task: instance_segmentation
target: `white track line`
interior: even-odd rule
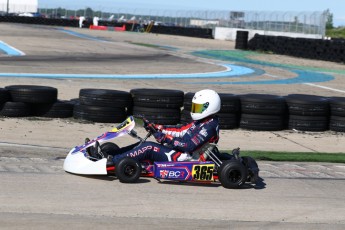
[[[341,90],[329,87],[319,85],[311,83],[303,83],[301,84],[307,85],[313,87],[321,88],[324,89],[337,92],[344,93],[345,95],[345,91],[343,90]],[[267,74],[268,73],[264,74],[264,75],[274,78],[282,79],[284,78],[275,75]]]
[[[316,87],[332,91],[343,93],[345,94],[345,91],[343,90],[336,89],[324,86],[314,84],[310,83],[303,83],[304,85],[313,86],[311,87]]]

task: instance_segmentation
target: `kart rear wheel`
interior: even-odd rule
[[[114,143],[110,142],[102,143],[100,147],[103,154],[106,159],[108,156],[109,155],[113,155],[113,156],[117,155],[115,151],[119,149],[119,146]]]
[[[239,188],[246,182],[248,172],[244,165],[239,161],[235,160],[232,160],[228,161],[224,161],[220,167],[218,171],[219,179],[221,183],[224,188],[234,189]]]
[[[140,164],[137,160],[132,158],[126,157],[117,162],[115,166],[115,173],[118,178],[120,182],[125,183],[133,183],[137,182],[141,174],[141,168]]]

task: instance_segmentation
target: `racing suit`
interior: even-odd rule
[[[151,142],[150,141],[142,143],[141,145],[135,144],[122,148],[116,151],[116,155],[112,159],[114,163],[125,157],[130,157],[135,158],[140,161],[145,160],[150,160],[158,162],[167,161],[182,161],[191,160],[191,154],[202,146],[207,143],[217,143],[219,139],[219,121],[217,116],[211,116],[201,120],[192,122],[185,125],[171,126],[156,125],[159,131],[153,134],[156,139],[159,143]],[[203,157],[201,156],[201,161]]]

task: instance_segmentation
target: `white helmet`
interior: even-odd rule
[[[192,100],[192,103],[191,116],[193,120],[200,120],[209,116],[215,114],[220,110],[221,106],[221,100],[218,94],[218,93],[213,90],[212,90],[207,89],[196,92]]]

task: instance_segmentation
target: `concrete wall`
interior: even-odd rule
[[[214,33],[214,39],[221,40],[226,40],[235,41],[236,39],[236,35],[238,30],[245,31],[249,31],[249,40],[254,37],[255,34],[257,33],[261,35],[283,36],[284,36],[297,38],[296,37],[306,38],[321,39],[323,35],[315,34],[305,34],[297,33],[279,32],[273,31],[253,30],[242,29],[236,28],[216,27]]]
[[[9,13],[23,13],[28,12],[33,13],[37,12],[38,8],[38,0],[9,0]],[[7,0],[0,0],[0,12],[7,12]]]

